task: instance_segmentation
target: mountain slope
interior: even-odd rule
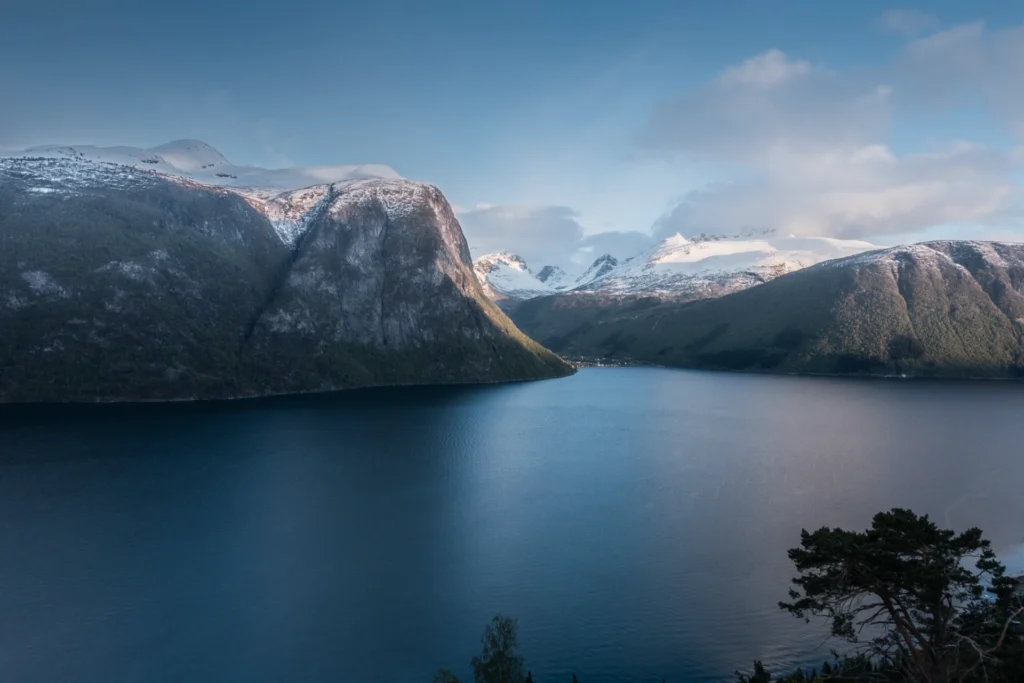
[[[635,360],[670,365],[718,369],[845,374],[907,374],[921,376],[1017,377],[1024,373],[1024,244],[946,241],[879,250],[815,265],[777,278],[768,283],[719,298],[684,303],[634,302],[633,310],[621,310],[554,333],[539,328],[525,304],[515,316],[522,329],[557,351],[580,355]]]
[[[449,206],[437,188],[398,179],[329,184],[303,214],[297,207],[290,218],[300,224],[291,242],[284,241],[259,202],[225,189],[121,165],[62,157],[34,159],[0,159],[0,401],[214,398],[345,388],[372,384],[495,381],[558,376],[572,371],[559,359],[524,336],[484,295],[473,277],[465,240]]]
[[[609,254],[604,254],[596,259],[586,271],[576,278],[574,282],[574,288],[585,288],[595,282],[605,277],[619,267],[619,261]]]
[[[550,294],[556,291],[552,286],[539,279],[529,268],[524,260],[517,255],[504,252],[482,256],[473,262],[474,272],[486,295],[494,301],[521,300]]]

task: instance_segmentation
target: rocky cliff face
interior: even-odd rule
[[[521,334],[483,294],[471,271],[470,257],[460,227],[442,194],[432,186],[400,180],[355,181],[311,188],[290,202],[217,188],[133,168],[78,159],[0,159],[0,401],[210,398],[335,389],[374,384],[497,381],[558,376],[572,371],[562,361]]]

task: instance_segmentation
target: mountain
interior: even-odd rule
[[[556,296],[523,303],[514,317],[523,330],[557,351],[583,356],[625,359],[683,367],[805,373],[899,375],[946,377],[1024,377],[1024,245],[994,242],[942,241],[877,250],[829,261],[777,277],[767,283],[719,297],[684,303],[639,298],[618,309],[591,311],[585,321],[576,316],[572,327],[553,328],[549,323],[560,316],[540,305]]]
[[[717,237],[688,239],[676,234],[637,256],[617,264],[607,255],[591,266],[594,276],[582,275],[578,290],[617,296],[640,295],[668,298],[692,299],[718,296],[762,283],[786,273],[829,259],[862,252],[874,248],[870,243],[826,238],[782,238],[734,239]]]
[[[486,295],[497,302],[516,301],[550,294],[556,291],[552,286],[542,280],[531,271],[524,260],[517,255],[504,252],[482,256],[473,262],[474,272]]]
[[[685,301],[719,296],[763,283],[781,275],[826,260],[863,252],[876,247],[868,242],[819,237],[799,238],[791,237],[779,238],[769,231],[756,235],[725,237],[704,235],[690,240],[677,234],[633,257],[621,261],[609,254],[602,255],[583,273],[573,280],[563,270],[547,265],[536,277],[523,263],[507,266],[517,272],[507,273],[490,261],[512,258],[508,255],[492,255],[482,258],[488,262],[477,273],[489,285],[488,294],[508,304],[564,292],[566,296],[593,294],[605,298],[609,306],[615,306],[625,299],[648,297]],[[574,308],[581,302],[557,304],[561,308]]]
[[[545,265],[537,274],[536,278],[553,290],[557,291],[570,288],[573,283],[573,278],[565,271],[557,266],[549,265]]]
[[[595,260],[591,266],[586,271],[576,278],[573,289],[584,288],[603,278],[620,266],[618,260],[609,254],[604,254]]]
[[[99,147],[88,145],[61,146],[57,145],[39,146],[16,152],[4,152],[0,157],[17,158],[48,158],[110,163],[177,176],[212,186],[247,188],[271,194],[308,187],[313,185],[369,178],[400,179],[399,175],[387,165],[368,165],[301,167],[270,169],[252,166],[238,166],[231,163],[218,151],[206,143],[196,140],[179,140],[148,149],[125,146]]]
[[[762,284],[780,276],[828,259],[859,253],[876,248],[867,242],[826,238],[779,238],[769,233],[726,237],[702,236],[689,240],[678,234],[621,263],[609,255],[602,256],[580,277],[572,289],[552,295],[536,295],[520,305],[504,307],[517,323],[537,338],[558,340],[584,326],[598,326],[616,317],[634,315],[638,310],[663,302],[684,302],[717,297]]]
[[[327,390],[381,384],[505,381],[570,374],[572,368],[519,332],[482,291],[473,274],[468,248],[456,218],[441,192],[431,185],[398,179],[351,180],[265,197],[135,166],[92,161],[83,154],[0,159],[0,401],[70,401],[219,398]],[[195,148],[185,165],[218,163],[207,148]]]

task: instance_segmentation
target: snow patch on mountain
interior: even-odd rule
[[[148,149],[125,146],[101,147],[89,145],[45,145],[18,151],[3,151],[0,156],[9,158],[22,157],[78,160],[113,164],[180,177],[207,185],[234,188],[242,188],[257,194],[271,195],[315,185],[372,178],[401,179],[400,175],[389,166],[378,164],[302,167],[275,169],[234,165],[212,146],[197,140],[179,140]]]
[[[152,170],[144,170],[129,166],[106,162],[95,162],[79,157],[48,157],[0,158],[0,182],[26,190],[35,195],[56,195],[71,196],[102,188],[125,189],[131,187],[143,187],[157,181],[161,175]],[[177,182],[188,183],[185,179],[175,176],[167,177]]]
[[[328,196],[330,185],[318,185],[267,197],[266,193],[254,192],[245,192],[241,193],[255,208],[266,216],[275,229],[282,241],[289,245],[293,245],[309,226],[310,221],[316,213],[314,209]]]
[[[546,265],[536,275],[537,279],[552,289],[557,291],[567,289],[573,285],[574,279],[565,271],[558,266]]]
[[[475,260],[473,266],[474,272],[486,295],[493,300],[510,299],[527,299],[552,294],[557,290],[542,281],[531,271],[524,260],[517,255],[508,253],[498,253],[483,256]]]
[[[619,266],[618,260],[609,254],[604,254],[596,259],[593,263],[584,273],[577,277],[574,283],[574,288],[581,288],[603,277],[614,270]]]
[[[95,192],[107,192],[111,189],[138,189],[162,181],[175,182],[181,185],[239,195],[268,219],[284,243],[292,246],[306,230],[326,199],[331,198],[330,212],[337,217],[349,207],[372,201],[378,201],[392,219],[407,217],[425,202],[433,206],[437,189],[429,184],[397,178],[363,178],[327,184],[323,183],[294,190],[281,191],[275,188],[227,187],[217,183],[205,183],[177,172],[167,173],[160,170],[162,162],[147,167],[89,159],[89,155],[60,149],[49,156],[27,157],[0,157],[0,183],[8,183],[36,195],[55,195],[67,197]],[[214,164],[217,151],[207,147],[184,147],[185,151],[193,153],[195,163]]]
[[[548,265],[536,276],[519,257],[511,254],[493,254],[477,259],[474,269],[489,296],[496,299],[525,299],[560,293],[587,293],[614,296],[654,296],[666,299],[692,299],[718,296],[766,282],[781,275],[826,261],[878,249],[868,242],[820,237],[778,237],[769,231],[728,237],[702,236],[690,240],[678,234],[631,258],[621,261],[608,254],[599,257],[585,272],[574,279],[559,268]]]
[[[373,202],[383,207],[389,219],[394,220],[408,217],[421,207],[431,203],[431,196],[437,193],[437,189],[428,183],[399,179],[365,179],[356,181],[336,183],[331,186],[331,193],[336,196],[331,203],[331,215],[340,217],[347,206],[360,206]]]
[[[641,294],[668,297],[677,296],[720,295],[762,283],[784,274],[827,260],[848,256],[877,248],[868,242],[820,237],[767,237],[752,239],[707,238],[691,241],[678,233],[576,289],[615,295]]]

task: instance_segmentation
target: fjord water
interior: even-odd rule
[[[374,683],[427,681],[438,666],[450,667],[466,681],[482,627],[496,611],[519,617],[521,649],[538,683],[567,680],[575,672],[583,683],[629,680],[724,681],[756,657],[779,669],[828,657],[821,630],[779,612],[792,571],[784,551],[797,543],[801,527],[867,527],[874,512],[894,506],[910,507],[954,528],[980,525],[1005,560],[1024,570],[1024,385],[866,381],[732,375],[645,368],[585,369],[572,378],[503,386],[369,390],[332,395],[214,404],[0,407],[0,677],[22,683],[288,681]]]

